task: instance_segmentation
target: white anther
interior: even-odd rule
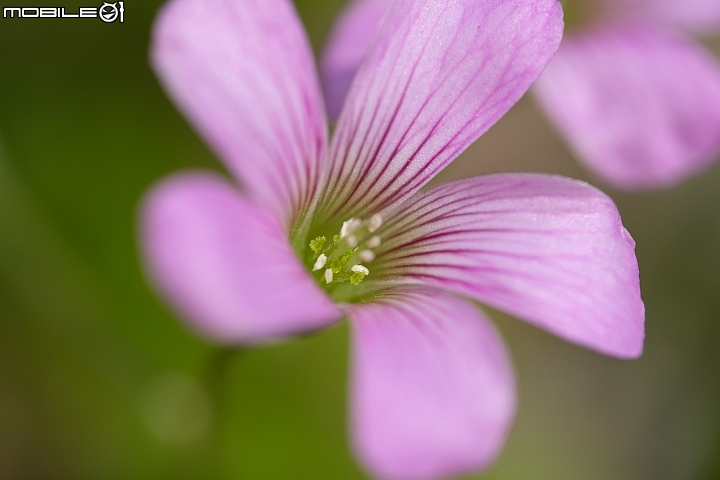
[[[375,258],[375,253],[370,250],[365,250],[359,251],[359,256],[361,260],[367,263],[372,262]]]
[[[356,236],[352,234],[350,234],[345,239],[347,244],[349,248],[353,249],[353,248],[357,247],[358,243]]]
[[[378,214],[375,214],[371,216],[371,217],[368,221],[368,229],[371,233],[374,232],[381,227],[383,221],[382,217]]]
[[[379,247],[381,243],[381,239],[378,235],[371,237],[367,243],[368,248],[375,248]]]
[[[333,282],[333,273],[332,269],[328,268],[329,269],[326,269],[324,273],[324,277],[327,285]]]
[[[340,237],[343,238],[348,235],[350,226],[354,219],[351,219],[344,222],[343,223],[340,232]]]
[[[320,270],[322,268],[326,265],[327,261],[328,260],[326,255],[325,254],[321,254],[317,259],[314,265],[313,270],[314,271]]]
[[[351,267],[351,271],[359,273],[364,273],[365,275],[369,275],[370,272],[369,271],[365,266],[361,265],[358,264]]]
[[[361,221],[357,219],[351,218],[343,223],[340,233],[340,237],[343,238],[353,233],[362,225]]]

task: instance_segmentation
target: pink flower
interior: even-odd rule
[[[487,319],[466,298],[498,307],[571,341],[613,356],[632,358],[642,353],[644,315],[633,243],[609,197],[581,182],[543,175],[494,175],[453,183],[420,193],[419,189],[508,110],[538,76],[559,44],[562,29],[561,10],[556,0],[399,0],[389,12],[357,73],[329,147],[323,103],[307,40],[289,0],[172,0],[160,15],[154,32],[153,63],[169,93],[243,186],[214,173],[192,172],[172,176],[153,188],[143,205],[142,236],[147,269],[155,285],[191,327],[222,343],[260,342],[321,328],[348,317],[353,326],[352,421],[353,443],[364,466],[383,479],[431,479],[487,467],[501,450],[515,412],[513,372],[501,340]]]
[[[698,172],[716,159],[720,153],[720,68],[715,59],[698,44],[685,37],[681,32],[718,28],[720,24],[720,2],[716,0],[566,0],[565,6],[570,29],[557,53],[535,86],[534,92],[539,102],[576,155],[595,173],[616,186],[627,189],[670,186]],[[330,114],[338,113],[351,78],[378,24],[391,0],[355,0],[339,19],[323,60],[323,75]]]

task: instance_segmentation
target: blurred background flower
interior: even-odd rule
[[[301,340],[232,354],[208,345],[185,331],[146,287],[137,260],[135,230],[137,199],[155,179],[178,169],[199,166],[221,170],[219,163],[171,105],[147,65],[150,25],[161,2],[126,3],[125,23],[106,24],[94,19],[0,19],[0,339],[0,478],[243,479],[364,478],[347,449],[346,411],[347,333],[344,325]],[[644,357],[635,362],[619,362],[565,343],[535,328],[490,311],[506,339],[515,363],[520,394],[518,417],[507,446],[494,467],[482,479],[712,479],[720,477],[720,293],[720,169],[715,167],[669,191],[631,195],[611,192],[636,243],[647,312],[647,337]],[[588,180],[529,100],[524,100],[441,174],[435,183],[489,172],[518,171],[550,172]],[[298,0],[296,4],[310,31],[314,47],[319,48],[342,1]],[[704,41],[717,54],[720,42],[710,37]],[[62,2],[69,12],[88,3]]]
[[[578,158],[592,171],[612,184],[627,189],[667,187],[703,170],[720,155],[720,65],[702,46],[687,38],[692,31],[720,29],[720,3],[716,0],[563,0],[566,10],[566,35],[560,49],[536,85],[535,92],[537,99]]]

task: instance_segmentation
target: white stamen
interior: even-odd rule
[[[326,269],[324,273],[324,277],[327,285],[333,282],[333,273],[332,269],[328,268],[329,269]]]
[[[346,236],[350,223],[353,220],[351,219],[344,222],[343,223],[340,232],[340,237],[342,238]]]
[[[381,227],[383,221],[382,217],[378,214],[375,214],[371,216],[371,217],[368,221],[368,229],[371,233],[374,232]]]
[[[377,248],[381,243],[381,239],[378,235],[371,237],[366,245],[370,248]]]
[[[361,265],[358,264],[351,267],[351,271],[356,272],[360,272],[366,274],[364,275],[369,275],[370,272],[369,271],[365,266]]]
[[[340,237],[343,238],[353,233],[361,226],[362,222],[357,219],[351,218],[343,223],[340,233]]]
[[[375,258],[375,253],[370,250],[365,250],[359,251],[359,256],[361,260],[367,263],[372,262]]]
[[[357,247],[358,243],[356,236],[352,234],[351,234],[346,237],[346,242],[349,248],[353,249],[353,248]]]
[[[326,255],[325,254],[321,254],[317,259],[314,265],[313,270],[314,271],[320,270],[322,268],[326,265],[327,261],[328,260]]]

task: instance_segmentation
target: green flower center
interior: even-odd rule
[[[347,285],[358,287],[365,278],[371,274],[370,270],[366,265],[371,263],[375,258],[374,250],[381,245],[381,237],[375,234],[382,224],[382,218],[376,214],[365,220],[351,218],[343,223],[339,233],[329,239],[324,235],[317,236],[310,241],[308,245],[309,249],[303,257],[306,265],[319,285],[334,297],[333,293]]]

